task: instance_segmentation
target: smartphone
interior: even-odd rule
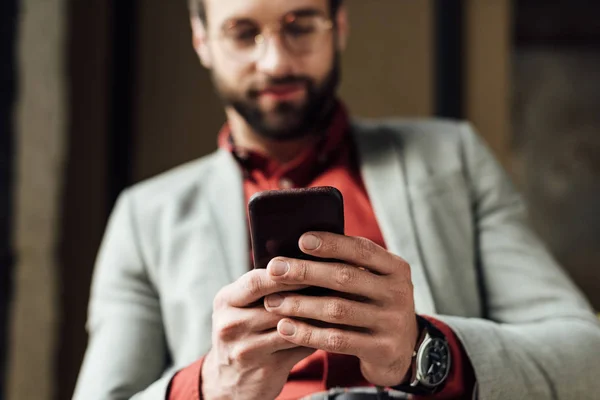
[[[254,268],[266,268],[271,259],[279,256],[298,259],[329,261],[333,260],[322,259],[305,254],[300,249],[298,243],[301,236],[305,233],[311,231],[331,232],[338,234],[344,234],[344,222],[343,195],[334,187],[317,187],[315,188],[274,190],[257,193],[249,201],[249,216]]]

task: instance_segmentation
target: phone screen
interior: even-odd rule
[[[253,196],[249,203],[249,211],[254,262],[254,268],[265,268],[272,258],[279,256],[301,259],[319,260],[302,252],[297,243],[303,234],[310,231],[320,231],[344,234],[343,197],[337,189],[330,187],[319,187],[321,188],[295,189],[262,192]]]

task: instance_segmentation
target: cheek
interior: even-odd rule
[[[226,85],[230,89],[237,91],[244,88],[249,78],[249,71],[247,66],[241,65],[239,63],[233,62],[230,59],[215,55],[213,65],[213,72],[222,85]]]
[[[328,75],[332,68],[334,64],[335,54],[332,44],[328,43],[323,45],[319,51],[312,54],[306,57],[305,62],[305,66],[307,70],[311,71],[313,76],[318,76],[319,78],[323,78]]]

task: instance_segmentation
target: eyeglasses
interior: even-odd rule
[[[264,56],[268,43],[269,36],[277,34],[288,52],[296,56],[300,56],[316,52],[326,41],[326,37],[333,28],[334,24],[331,20],[323,15],[314,13],[306,14],[291,13],[284,16],[278,23],[266,25],[262,28],[252,21],[248,20],[233,21],[229,22],[223,27],[221,35],[217,37],[222,45],[223,50],[232,58],[243,63],[255,62]]]

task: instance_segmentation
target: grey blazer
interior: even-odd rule
[[[360,155],[362,175],[388,249],[406,259],[411,264],[417,313],[432,315],[449,325],[460,339],[475,369],[480,399],[596,399],[600,390],[600,326],[588,303],[528,227],[523,202],[492,155],[467,123],[444,121],[390,121],[354,122],[352,130]],[[122,194],[111,217],[95,268],[89,310],[89,343],[74,395],[74,399],[163,399],[173,373],[202,357],[211,348],[211,302],[220,288],[246,273],[250,264],[242,178],[236,162],[227,151],[220,151],[137,185]]]

